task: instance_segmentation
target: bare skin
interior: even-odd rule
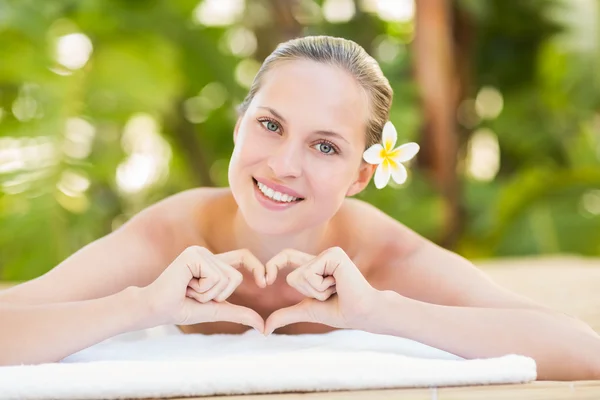
[[[330,247],[338,246],[344,248],[349,256],[354,259],[361,272],[367,277],[377,265],[377,259],[384,243],[373,240],[378,232],[370,232],[366,222],[370,216],[365,205],[357,200],[349,199],[330,222],[325,239],[310,251],[318,254]],[[207,209],[199,209],[193,214],[205,216],[198,219],[198,233],[199,241],[216,254],[224,253],[241,247],[235,242],[233,228],[237,207],[228,189],[217,189],[212,193],[208,202],[201,202]],[[263,288],[257,285],[250,272],[243,270],[244,280],[228,300],[230,303],[246,306],[255,310],[265,319],[276,310],[298,303],[305,297],[286,283],[286,277],[293,269],[287,268],[280,271],[275,282]],[[185,333],[242,333],[249,328],[242,325],[224,322],[179,326]],[[297,323],[278,329],[275,333],[293,334],[310,333],[323,333],[336,329],[326,325],[307,323]],[[263,252],[259,249],[249,249],[265,265],[274,254]],[[348,235],[349,231],[360,231],[360,235]],[[412,237],[414,245],[417,237]],[[407,250],[411,244],[407,243]],[[170,250],[176,252],[178,248]]]
[[[235,147],[229,165],[229,188],[199,188],[176,194],[140,212],[120,229],[86,246],[40,277],[0,293],[0,364],[52,362],[119,333],[164,324],[179,325],[184,332],[209,333],[242,333],[251,326],[261,331],[292,334],[326,332],[338,326],[407,337],[465,357],[486,357],[511,353],[529,354],[539,362],[539,379],[586,379],[600,377],[600,341],[597,334],[581,321],[559,313],[498,286],[469,261],[430,242],[372,206],[351,198],[371,182],[374,166],[362,162],[369,106],[365,93],[351,75],[335,67],[304,60],[284,63],[272,70],[234,130]],[[361,311],[349,319],[360,324],[346,327],[335,321],[335,301],[310,302],[286,278],[291,271],[284,268],[261,283],[261,276],[241,268],[235,270],[223,261],[230,252],[245,249],[263,265],[287,248],[318,258],[323,253],[339,257],[338,277],[353,276],[360,287],[340,287],[353,280],[336,280],[348,309]],[[293,205],[269,203],[262,198],[256,181],[261,179],[301,200]],[[207,270],[202,266],[213,265],[212,275],[222,292],[214,293],[216,301],[190,300]],[[323,319],[318,324],[291,306],[300,302],[313,308],[320,303]],[[362,296],[352,296],[359,289]]]
[[[75,351],[119,333],[153,326],[158,324],[139,302],[140,294],[131,291],[132,287],[143,287],[154,281],[177,256],[191,246],[202,246],[219,255],[241,248],[234,238],[234,223],[237,207],[228,188],[199,188],[170,197],[140,213],[119,230],[81,250],[41,277],[0,293],[0,305],[44,306],[38,310],[43,317],[63,321],[56,326],[55,339],[57,345],[65,342],[60,335],[72,338],[72,330],[77,329],[81,343],[58,351],[56,346],[43,346],[35,351],[29,349],[32,363],[57,360]],[[494,316],[483,308],[495,308],[500,313],[516,310],[541,312],[540,319],[552,317],[558,329],[571,329],[571,334],[593,346],[598,343],[597,334],[581,321],[558,313],[499,287],[468,261],[436,246],[373,207],[359,200],[347,199],[336,215],[331,220],[323,240],[314,248],[298,249],[314,255],[335,246],[342,248],[373,287],[385,293],[397,293],[404,298],[433,305],[456,306],[468,313],[471,309],[475,320]],[[301,302],[306,297],[285,282],[292,269],[282,269],[270,285],[261,288],[251,272],[239,268],[244,278],[227,302],[253,309],[265,320],[276,311]],[[184,333],[243,333],[252,327],[241,323],[219,321],[177,325]],[[337,329],[326,324],[299,322],[276,329],[275,333],[291,334],[322,333]],[[596,374],[583,369],[569,376],[562,372],[541,373],[538,379],[588,379]],[[280,249],[247,248],[263,265]],[[23,309],[15,319],[16,323],[26,324],[22,319],[27,315],[47,329],[42,319],[35,316],[34,309]],[[399,300],[393,298],[381,303],[381,309],[390,317],[397,313],[394,303]],[[409,332],[396,332],[387,327],[372,326],[372,332],[409,336]],[[105,326],[85,322],[79,329],[76,322],[88,318],[105,318]],[[500,350],[481,343],[491,357]],[[51,314],[53,304],[64,309],[64,313]],[[27,331],[34,341],[39,333]],[[102,311],[100,302],[107,303],[108,310]],[[444,348],[446,342],[439,342],[438,347]],[[455,345],[461,347],[460,340],[455,340]],[[53,350],[57,353],[39,354]],[[115,305],[121,312],[115,314]],[[515,319],[522,317],[515,312]],[[556,365],[551,359],[548,365]]]
[[[190,246],[204,246],[216,255],[240,249],[234,238],[233,229],[237,206],[228,188],[198,188],[170,197],[143,211],[114,233],[85,247],[41,277],[0,292],[0,303],[34,305],[83,301],[117,294],[129,287],[142,287],[154,281],[177,256]],[[315,247],[299,249],[315,255],[331,247],[338,246],[343,248],[368,279],[379,264],[384,266],[381,254],[390,243],[377,239],[381,228],[377,220],[400,227],[399,223],[385,216],[374,208],[354,199],[347,199],[335,217],[331,219],[324,240]],[[287,268],[279,271],[276,280],[262,289],[249,271],[242,269],[243,281],[226,301],[253,309],[265,320],[274,311],[300,302],[306,297],[288,285],[285,278],[293,269]],[[184,333],[243,333],[251,327],[231,322],[213,322],[178,326]],[[328,332],[337,329],[323,324],[299,323],[277,329],[275,333],[295,334]],[[403,229],[407,234],[404,239],[395,241],[397,250],[409,253],[422,239],[407,229]],[[247,249],[264,264],[281,249],[264,252],[261,248]],[[385,285],[372,280],[371,285],[384,289]],[[79,267],[83,261],[87,268]]]

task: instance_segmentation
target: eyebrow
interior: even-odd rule
[[[319,130],[315,132],[318,133],[328,136],[331,136],[336,137],[348,143],[349,144],[348,140],[345,138],[340,134],[336,132],[327,130]],[[265,106],[259,106],[258,108],[266,109],[268,111],[276,117],[283,121],[285,123],[287,123],[286,119],[275,110],[273,108]]]

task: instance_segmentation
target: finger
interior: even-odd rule
[[[251,272],[257,285],[262,288],[266,287],[266,268],[248,249],[241,249],[223,253],[216,256],[221,261],[237,269],[238,268],[242,267],[248,271]]]
[[[227,277],[223,276],[210,290],[204,293],[198,293],[198,300],[203,303],[205,303],[214,300],[227,286],[229,282]]]
[[[295,268],[305,264],[314,258],[314,256],[294,249],[285,249],[272,258],[266,265],[267,280],[267,284],[273,284],[275,281],[279,270],[289,267]]]
[[[271,334],[274,330],[290,324],[302,322],[309,322],[314,323],[318,322],[315,317],[314,307],[319,307],[319,304],[324,304],[309,298],[295,305],[277,310],[270,315],[265,323],[264,331],[265,335]]]
[[[277,275],[278,270],[277,263],[275,260],[271,260],[265,265],[266,271],[266,281],[267,285],[271,285],[275,282]]]
[[[213,316],[212,321],[206,321],[209,322],[214,322],[223,321],[243,324],[254,328],[262,333],[264,330],[264,320],[257,312],[249,308],[225,302],[219,303],[215,302],[205,304],[213,307]]]
[[[211,253],[207,250],[198,246],[190,246],[180,253],[174,261],[160,274],[168,276],[167,280],[171,281],[176,285],[178,284],[187,286],[192,279],[201,277],[201,270],[203,267],[205,257]]]
[[[334,285],[321,292],[317,292],[318,294],[319,295],[315,297],[317,300],[324,301],[328,300],[332,295],[336,293],[336,289],[335,285]]]
[[[318,291],[322,292],[326,290],[331,286],[335,285],[335,278],[332,276],[323,277],[321,274],[315,273],[311,271],[307,271],[305,274],[305,278],[311,287]]]
[[[327,249],[304,267],[322,276],[333,276],[336,282],[336,286],[343,288],[360,288],[369,285],[365,277],[353,262],[341,248],[337,247]]]
[[[288,284],[306,297],[314,298],[321,301],[325,301],[333,294],[335,289],[331,290],[331,287],[335,285],[335,281],[332,276],[326,278],[325,284],[321,283],[325,280],[321,276],[313,274],[303,268],[290,273],[286,278]],[[308,276],[316,276],[318,280],[318,286],[316,289],[307,279]]]
[[[224,273],[226,274],[228,279],[228,283],[226,287],[216,296],[214,300],[218,302],[221,302],[227,299],[235,290],[239,286],[243,279],[243,277],[241,273],[230,266],[226,265],[224,269]]]
[[[210,289],[205,292],[198,294],[197,298],[199,302],[205,303],[212,300],[226,288],[229,282],[229,279],[225,273],[218,267],[211,263],[210,264],[207,262],[205,268],[206,278],[216,279],[216,282]],[[204,278],[200,278],[200,286],[203,286],[203,282],[202,282]]]
[[[204,278],[199,279],[195,278],[190,281],[188,285],[190,287],[199,293],[204,293],[211,289],[218,281],[219,277],[212,274]]]
[[[300,277],[300,278],[296,280],[291,283],[288,280],[288,284],[300,293],[306,297],[314,297],[309,285],[304,278]]]
[[[200,291],[200,288],[199,281],[197,278],[192,278],[188,284],[189,288],[190,288],[198,292]]]
[[[187,287],[186,290],[186,296],[191,298],[199,302],[199,300],[197,296],[200,294],[193,289],[189,287]]]
[[[286,280],[287,284],[291,287],[295,289],[302,294],[307,297],[312,297],[309,290],[309,285],[302,273],[302,270],[296,270],[287,275]]]
[[[193,299],[199,303],[205,303],[200,297],[200,293],[197,292],[193,289],[188,287],[185,291],[185,295],[190,298]]]
[[[265,266],[266,272],[266,281],[269,286],[274,283],[278,274],[278,270],[285,268],[289,262],[289,254],[290,250],[287,249],[277,254],[267,262]]]
[[[247,270],[252,273],[256,283],[259,287],[263,288],[267,286],[266,273],[266,267],[249,251],[243,251],[242,254],[242,258],[241,262],[243,267]]]
[[[329,287],[323,291],[315,289],[306,279],[302,279],[297,285],[299,291],[306,296],[316,299],[320,301],[324,301],[328,299],[333,293],[332,287]]]

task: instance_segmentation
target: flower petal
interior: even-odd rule
[[[420,149],[419,144],[412,142],[406,143],[402,145],[395,149],[389,156],[391,158],[396,162],[399,163],[408,161],[414,157]]]
[[[389,181],[391,173],[391,169],[389,163],[387,159],[377,167],[374,178],[375,186],[380,189],[386,186]]]
[[[394,126],[390,120],[384,126],[382,134],[382,140],[384,148],[387,152],[391,152],[395,145],[397,140],[397,132]]]
[[[372,164],[380,164],[383,160],[383,154],[382,154],[384,149],[382,145],[378,143],[373,145],[363,153],[363,158],[367,163]]]
[[[398,184],[402,184],[406,181],[407,177],[407,171],[403,164],[393,162],[392,161],[390,171],[391,169],[391,175],[394,181]]]

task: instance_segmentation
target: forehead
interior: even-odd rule
[[[336,131],[344,135],[364,135],[368,118],[368,99],[364,90],[350,73],[338,67],[308,60],[292,60],[278,63],[267,72],[263,79],[260,89],[255,97],[254,106],[269,106],[276,110],[291,124],[302,123],[315,129],[324,129]]]

